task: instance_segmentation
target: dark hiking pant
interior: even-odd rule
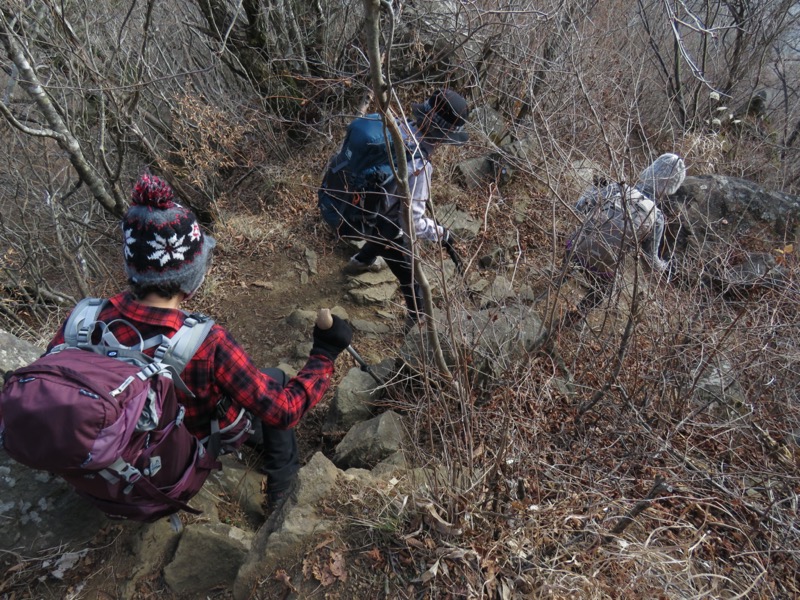
[[[420,321],[420,316],[424,314],[424,306],[421,288],[414,280],[409,248],[402,238],[391,241],[380,238],[373,241],[368,240],[355,257],[359,261],[366,264],[371,264],[379,255],[384,258],[389,268],[398,280],[407,308],[409,320]]]
[[[261,471],[267,475],[267,494],[274,494],[287,490],[299,468],[299,460],[296,436],[294,429],[285,430],[272,427],[261,422],[262,449],[264,456],[264,460]],[[276,368],[269,368],[262,371],[284,387],[289,379],[285,372]],[[252,437],[257,439],[257,434]]]

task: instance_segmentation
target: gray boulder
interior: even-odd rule
[[[451,327],[442,314],[437,313],[438,331],[445,361],[453,367],[457,355],[470,357],[466,363],[476,376],[476,381],[482,385],[489,382],[509,366],[540,347],[547,337],[547,331],[540,316],[531,308],[523,304],[514,303],[501,307],[481,309],[451,309],[453,336],[449,331]],[[407,367],[413,370],[419,369],[422,363],[432,364],[432,351],[426,334],[413,329],[406,337],[400,353]],[[458,346],[453,348],[453,338]]]
[[[352,367],[336,388],[323,429],[324,433],[347,432],[353,425],[373,417],[373,403],[382,397],[385,390],[379,387],[371,375],[363,371],[358,367]]]
[[[372,468],[380,462],[398,452],[408,437],[401,417],[393,411],[387,411],[372,419],[355,425],[335,448],[334,463],[341,468]]]
[[[755,286],[782,286],[785,275],[781,266],[777,264],[772,254],[776,250],[781,250],[787,243],[796,244],[800,241],[800,197],[768,190],[753,181],[717,175],[688,176],[682,186],[664,207],[669,217],[667,233],[668,245],[678,259],[688,264],[699,260],[712,282],[729,289],[745,290]]]
[[[335,522],[328,520],[318,509],[321,505],[320,501],[330,493],[341,473],[323,454],[317,452],[298,474],[297,489],[293,495],[257,532],[248,555],[239,571],[233,586],[233,595],[238,600],[252,598],[259,581],[267,574],[272,574],[282,565],[296,561],[301,561],[310,540],[315,539],[334,528]]]
[[[485,34],[482,30],[471,28],[464,17],[462,3],[456,0],[418,0],[403,6],[402,19],[398,19],[393,46],[393,53],[398,58],[392,63],[400,76],[412,74],[419,70],[429,73],[446,73],[465,64],[472,64],[477,61],[480,54]]]
[[[735,419],[746,413],[746,403],[747,397],[736,376],[736,370],[731,362],[723,357],[713,364],[705,365],[704,371],[697,380],[693,397],[693,404],[696,409],[706,409],[717,418],[725,421]]]
[[[449,204],[441,206],[437,210],[437,216],[440,222],[446,227],[452,231],[456,238],[467,239],[475,238],[480,233],[480,222],[468,213],[459,209],[454,204]]]
[[[251,545],[253,534],[242,529],[221,523],[190,525],[186,527],[182,534],[174,557],[164,570],[165,581],[173,592],[183,594],[199,594],[220,586],[228,588],[233,584],[238,572],[246,557]]]

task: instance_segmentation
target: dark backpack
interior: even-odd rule
[[[136,328],[122,319],[104,323],[96,320],[107,300],[84,299],[76,306],[64,327],[65,342],[28,366],[12,372],[0,394],[0,444],[13,459],[32,468],[50,471],[61,477],[110,517],[149,522],[182,510],[196,514],[201,513],[185,503],[199,491],[212,470],[221,468],[218,461],[183,425],[185,410],[176,400],[175,386],[190,394],[178,376],[209,333],[214,321],[198,314],[187,315],[182,328],[170,338],[163,335],[141,341],[137,349],[121,345],[111,331],[112,326]],[[147,357],[142,350],[156,347],[154,358]]]
[[[635,188],[622,189],[616,183],[601,190],[592,190],[583,195],[576,208],[587,216],[582,228],[575,232],[568,243],[568,248],[582,265],[594,273],[608,275],[613,273],[621,256],[633,246],[634,242],[644,240],[652,231],[655,218],[655,204]]]
[[[385,201],[387,197],[396,194],[397,188],[393,168],[397,164],[398,154],[379,114],[374,113],[355,119],[348,125],[346,135],[340,150],[330,161],[320,188],[320,194],[326,194],[340,202],[339,211],[343,219],[356,229],[367,232],[379,225],[378,216],[382,215],[394,223],[398,219],[385,213]],[[403,157],[409,162],[415,155],[427,159],[427,152],[410,137],[410,125],[401,123],[400,130],[404,138]]]

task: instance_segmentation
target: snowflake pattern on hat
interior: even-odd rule
[[[161,267],[171,260],[184,260],[186,253],[191,247],[184,245],[185,235],[179,237],[174,233],[168,240],[157,234],[156,233],[153,240],[148,240],[147,244],[157,250],[146,258],[151,261],[158,261]]]
[[[133,257],[133,253],[131,249],[131,246],[136,243],[136,239],[133,237],[132,233],[133,233],[132,229],[124,229],[123,232],[125,237],[124,246],[124,257],[126,260]]]

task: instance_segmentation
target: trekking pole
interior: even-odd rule
[[[346,350],[359,365],[361,370],[369,374],[381,387],[385,382],[380,379],[373,371],[371,367],[350,344],[346,349]],[[323,330],[329,329],[334,324],[330,310],[326,308],[323,308],[318,311],[316,322],[316,326]]]
[[[443,240],[442,244],[454,265],[456,270],[459,275],[464,275],[463,262],[461,258],[456,250],[453,245],[451,241],[447,240]]]

